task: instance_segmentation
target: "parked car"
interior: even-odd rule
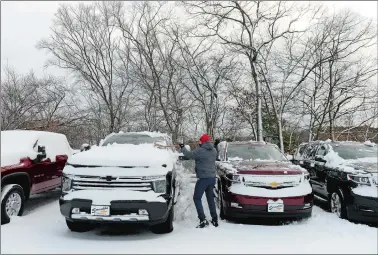
[[[377,146],[372,143],[317,141],[306,144],[303,148],[299,156],[300,157],[299,164],[310,172],[310,180],[314,193],[315,197],[328,203],[330,211],[334,213],[341,218],[369,222],[378,222],[378,156]]]
[[[73,152],[69,144],[65,135],[57,133],[38,131],[15,130],[1,132],[1,224],[9,223],[12,216],[22,216],[25,202],[29,199],[30,195],[48,191],[58,188],[61,183],[62,172],[67,159]]]
[[[216,195],[220,212],[220,217],[225,219],[230,218],[288,218],[297,219],[310,217],[312,213],[313,201],[313,196],[311,187],[309,183],[309,174],[306,170],[291,163],[282,153],[276,145],[263,142],[233,142],[229,143],[223,142],[218,145],[220,159],[217,163],[218,180],[216,187]]]
[[[166,135],[159,136],[155,133],[142,132],[138,133],[122,133],[109,136],[98,146],[74,155],[69,159],[63,171],[62,192],[59,202],[61,214],[66,218],[67,227],[73,232],[83,232],[93,229],[98,223],[139,223],[149,225],[153,233],[170,233],[173,229],[174,205],[176,203],[178,194],[176,176],[176,157],[172,150],[162,149],[154,146],[155,142],[167,137]]]

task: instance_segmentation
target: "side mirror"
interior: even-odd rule
[[[321,162],[325,163],[327,161],[322,157],[324,156],[315,156],[315,161]]]
[[[83,144],[81,147],[80,151],[83,152],[81,151],[86,151],[90,150],[91,146],[88,144]]]
[[[46,151],[45,146],[38,145],[38,153],[36,159],[36,161],[37,163],[43,161],[41,160],[45,159],[47,155],[46,156]]]

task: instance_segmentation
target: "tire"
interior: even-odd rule
[[[338,190],[333,191],[330,196],[329,199],[329,208],[330,212],[335,213],[338,217],[342,219],[346,219],[347,218],[346,207],[345,202],[343,198],[342,192],[340,189],[336,189]]]
[[[12,216],[22,216],[24,209],[25,201],[25,197],[23,189],[20,185],[14,185],[7,193],[1,203],[1,225],[6,224],[10,222]],[[15,211],[9,211],[10,207],[12,207],[12,203],[17,208],[12,208],[17,210]],[[7,213],[7,209],[8,207],[8,211]]]
[[[219,182],[218,185],[218,196],[219,212],[219,216],[221,220],[227,220],[228,218],[224,210],[223,201],[222,193],[221,190],[221,186]]]
[[[66,219],[66,224],[69,229],[73,232],[80,232],[80,233],[89,231],[95,228],[94,227],[92,224],[85,222],[78,222],[70,221]]]
[[[173,204],[170,210],[166,221],[162,223],[155,225],[151,226],[151,231],[156,234],[163,234],[172,232],[174,228],[173,228],[174,210],[174,206]]]

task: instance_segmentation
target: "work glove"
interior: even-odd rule
[[[220,142],[220,139],[216,139],[214,143],[215,148]]]
[[[180,142],[179,146],[181,149],[184,148],[185,145],[181,143]]]

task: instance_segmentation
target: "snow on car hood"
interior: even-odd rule
[[[376,157],[372,157],[374,158],[362,158],[354,160],[346,160],[345,164],[348,166],[352,167],[357,170],[363,170],[372,173],[378,173],[378,158]]]
[[[168,150],[155,148],[152,144],[143,144],[139,145],[125,144],[112,144],[112,145],[97,147],[87,151],[72,155],[68,160],[68,164],[74,165],[87,166],[119,167],[142,167],[148,168],[155,167],[160,168],[165,164],[167,169],[172,169],[175,159],[174,153]]]
[[[290,162],[280,161],[258,160],[250,161],[252,160],[233,160],[226,163],[219,163],[221,168],[224,168],[232,172],[242,174],[265,174],[270,175],[291,174],[295,174],[293,175],[307,173],[307,170],[298,166],[294,165]]]

